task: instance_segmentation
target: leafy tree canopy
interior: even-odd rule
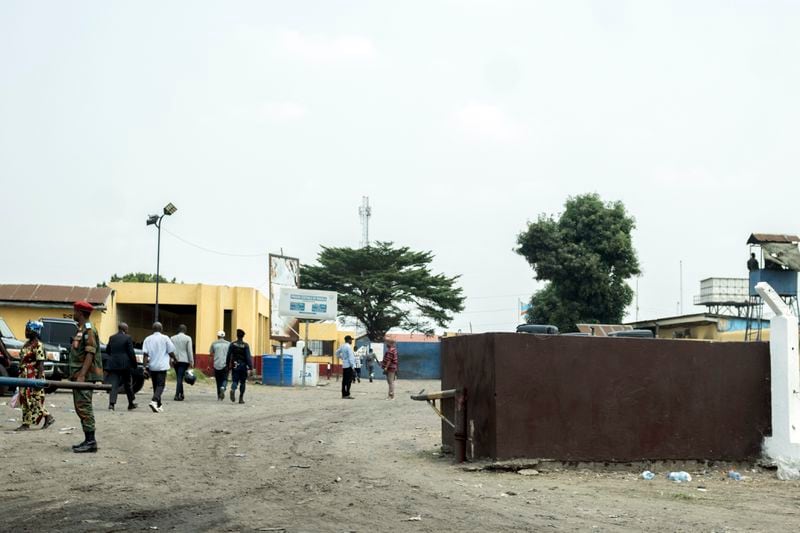
[[[113,273],[109,281],[110,282],[131,282],[152,283],[156,283],[156,274],[151,274],[139,272],[134,273],[130,273],[119,276]],[[169,280],[162,276],[158,276],[159,283],[177,283],[176,278]],[[107,286],[107,282],[104,281],[96,285],[99,287],[103,287]]]
[[[318,256],[319,265],[301,266],[301,286],[305,288],[336,291],[338,295],[338,307],[341,315],[355,317],[366,327],[369,338],[374,341],[382,341],[387,331],[395,327],[432,334],[434,326],[446,327],[452,319],[452,313],[462,311],[464,299],[461,288],[455,285],[459,276],[449,277],[442,274],[432,274],[429,267],[434,257],[431,252],[415,252],[406,247],[394,247],[392,242],[377,242],[363,249],[323,247]]]
[[[541,214],[536,222],[529,223],[527,229],[518,235],[516,252],[523,256],[534,269],[536,279],[550,282],[544,288],[533,295],[526,318],[529,323],[557,325],[561,331],[576,331],[576,323],[618,323],[622,321],[625,308],[632,302],[633,292],[625,280],[640,273],[638,258],[632,244],[631,233],[635,226],[634,218],[628,215],[622,202],[604,203],[597,194],[587,194],[568,198],[564,212],[557,218],[552,215]]]

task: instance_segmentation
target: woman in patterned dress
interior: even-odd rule
[[[26,325],[26,335],[27,341],[21,349],[19,354],[20,362],[20,378],[31,379],[44,379],[44,368],[45,352],[40,337],[43,327],[42,321],[29,321]],[[25,388],[19,388],[19,395],[20,405],[23,414],[22,423],[16,431],[30,430],[31,425],[38,425],[44,419],[43,430],[54,423],[55,419],[45,408],[45,394],[43,389]]]

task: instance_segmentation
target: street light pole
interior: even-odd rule
[[[172,203],[168,203],[163,209],[163,213],[160,215],[150,215],[147,220],[147,225],[155,225],[157,229],[157,262],[156,283],[155,306],[154,321],[159,322],[159,295],[160,273],[160,244],[161,226],[163,218],[171,215],[177,211],[177,209]]]
[[[158,223],[156,224],[158,237],[157,238],[157,262],[156,285],[155,305],[154,322],[159,322],[159,294],[160,272],[160,246],[161,224],[164,215],[161,215],[158,220]]]

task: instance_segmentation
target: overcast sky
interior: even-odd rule
[[[466,331],[511,330],[517,322],[517,303],[538,288],[529,265],[512,251],[517,234],[541,212],[558,213],[568,196],[597,191],[606,201],[622,200],[638,223],[633,239],[644,271],[639,283],[639,318],[676,315],[680,298],[679,261],[683,261],[684,311],[688,313],[702,277],[746,275],[747,238],[752,231],[798,233],[798,141],[800,137],[800,3],[723,0],[706,2],[433,0],[403,1],[36,2],[6,0],[0,4],[0,183],[2,187],[2,282],[92,285],[116,273],[156,270],[156,231],[144,221],[171,200],[179,210],[163,224],[161,274],[186,282],[267,287],[267,252],[281,251],[313,263],[321,245],[357,246],[361,237],[357,206],[365,194],[373,206],[370,237],[435,252],[435,271],[460,275],[468,306],[450,327]],[[183,241],[214,251],[254,256],[234,257],[207,252]]]

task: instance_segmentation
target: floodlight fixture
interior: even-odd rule
[[[163,214],[159,215],[156,214],[147,216],[147,225],[155,225],[158,231],[157,248],[157,261],[155,291],[155,321],[159,321],[159,293],[160,271],[160,244],[161,224],[164,217],[174,214],[177,210],[176,206],[170,202],[163,209]]]

